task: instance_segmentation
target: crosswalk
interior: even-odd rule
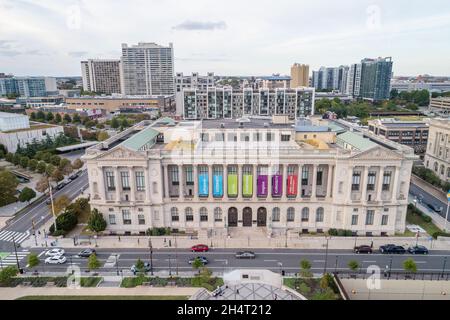
[[[28,238],[30,234],[28,230],[26,233],[11,231],[2,230],[4,231],[0,231],[0,241],[13,242],[13,239],[17,245],[24,241]]]
[[[2,258],[0,257],[0,268],[10,266],[15,266],[17,265],[17,261],[18,259],[19,263],[29,255],[30,251],[26,250],[22,250],[24,251],[18,251],[17,254],[17,260],[16,258],[16,254],[13,252],[6,256]]]

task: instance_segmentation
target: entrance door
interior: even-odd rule
[[[243,226],[246,227],[252,227],[252,209],[248,207],[247,207],[243,209]]]
[[[233,207],[229,209],[228,214],[228,226],[231,227],[237,227],[238,223],[238,212],[236,208]]]
[[[257,216],[257,226],[260,227],[264,227],[266,226],[267,216],[267,212],[266,208],[262,207],[258,209]]]

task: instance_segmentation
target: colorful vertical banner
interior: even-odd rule
[[[228,196],[233,197],[237,197],[238,195],[238,178],[237,174],[229,174],[227,178],[228,192]]]
[[[296,196],[298,192],[298,176],[296,175],[288,175],[287,180],[287,195],[290,196]]]
[[[213,196],[216,197],[222,197],[223,195],[223,175],[221,174],[219,175],[213,175]]]
[[[251,197],[253,194],[253,175],[249,174],[244,174],[242,183],[243,183],[242,189],[243,191],[243,196],[247,197]]]
[[[268,176],[266,175],[258,175],[257,180],[257,196],[262,197],[266,197],[268,194]]]
[[[273,175],[272,178],[272,196],[276,196],[277,197],[282,195],[282,175]]]
[[[208,174],[199,174],[198,178],[199,184],[199,196],[202,196],[207,197],[209,194],[209,187],[208,178]]]

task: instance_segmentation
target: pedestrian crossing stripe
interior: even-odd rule
[[[26,240],[29,236],[30,234],[28,230],[26,233],[11,231],[2,230],[4,231],[0,231],[0,241],[13,242],[13,237],[15,243],[19,244]]]
[[[16,266],[17,264],[17,260],[19,260],[19,263],[25,258],[29,255],[30,252],[28,251],[18,251],[17,254],[17,258],[16,260],[16,255],[15,253],[11,253],[5,257],[0,259],[0,269],[1,267],[12,266]]]

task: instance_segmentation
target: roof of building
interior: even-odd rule
[[[26,115],[15,113],[4,112],[0,112],[0,118],[10,118],[23,117],[27,117]]]
[[[347,131],[337,136],[337,139],[346,143],[361,151],[364,151],[374,147],[378,145],[377,144],[366,138],[360,135],[353,132]]]
[[[244,118],[240,119],[230,119],[208,120],[202,120],[202,127],[205,129],[219,129],[223,125],[223,129],[256,129],[260,128],[273,129],[292,129],[294,124],[295,123],[273,123],[271,118]]]
[[[147,144],[154,140],[158,135],[159,131],[156,130],[149,126],[131,137],[123,142],[122,145],[126,147],[135,151],[137,151]]]

